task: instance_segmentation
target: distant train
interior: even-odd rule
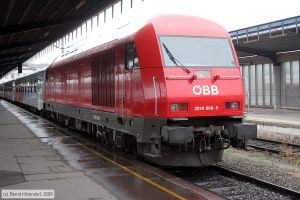
[[[208,20],[190,16],[166,15],[151,19],[135,33],[81,52],[55,62],[45,70],[1,85],[1,97],[46,115],[64,125],[90,134],[95,138],[109,145],[114,145],[137,156],[145,158],[159,165],[176,166],[203,166],[213,164],[222,160],[223,151],[231,144],[235,147],[243,144],[246,139],[255,138],[257,134],[256,124],[243,124],[244,106],[244,95],[243,82],[236,53],[228,32],[222,27]]]

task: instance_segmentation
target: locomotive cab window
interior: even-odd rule
[[[135,47],[133,43],[131,43],[126,46],[125,59],[126,59],[125,61],[125,65],[127,70],[133,69],[137,69],[140,68],[138,58]]]
[[[234,57],[233,51],[229,39],[225,37],[205,37],[183,36],[160,36],[159,40],[160,40],[162,54],[165,67],[176,67],[176,62],[172,61],[173,56],[180,65],[181,64],[186,67],[198,68],[209,67],[223,67],[228,68],[237,67]],[[172,57],[169,56],[172,55]]]

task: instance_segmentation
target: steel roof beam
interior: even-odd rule
[[[0,66],[4,66],[9,65],[13,63],[17,63],[18,61],[18,59],[15,60],[11,61],[13,60],[7,61],[3,61],[1,62],[0,60]]]
[[[8,58],[21,56],[29,54],[32,54],[36,52],[36,49],[32,50],[32,49],[30,50],[17,52],[15,53],[4,54],[0,55],[1,56],[0,60]]]
[[[22,32],[26,32],[38,29],[46,28],[48,27],[62,25],[75,23],[80,24],[80,23],[85,21],[82,16],[78,16],[74,17],[62,19],[61,19],[41,21],[32,23],[23,24],[19,24],[8,26],[1,26],[0,29],[0,36],[13,34]],[[99,7],[102,7],[107,6],[111,4],[111,2],[100,1],[95,4],[89,12],[88,17],[84,18],[89,18],[95,14],[99,9]]]
[[[0,60],[0,64],[6,62],[11,62],[16,60],[21,59],[25,57],[24,53],[21,57],[19,54],[19,57],[7,57],[9,58],[4,57],[2,58],[1,56]],[[29,56],[28,54],[27,57]]]
[[[83,22],[82,17],[71,17],[73,18],[58,19],[54,20],[42,21],[32,23],[22,24],[7,26],[1,26],[0,29],[0,36],[13,34],[22,32],[26,32],[38,29],[46,28],[48,27],[62,25],[74,23],[78,23]]]
[[[107,1],[105,0],[100,0],[102,1],[98,1],[93,5],[92,5],[90,10],[88,10],[88,14],[85,16],[85,20],[86,20],[92,17],[96,14],[100,12],[100,11],[104,11],[106,7],[111,6],[109,5],[113,5],[114,2],[118,2],[114,0]],[[102,9],[99,9],[100,8]]]
[[[11,70],[12,66],[7,66],[9,67],[1,67],[1,71],[7,70]]]
[[[56,39],[58,37],[52,38],[50,38],[46,37],[48,38],[38,40],[34,40],[22,42],[14,43],[10,44],[0,45],[0,50],[11,49],[15,48],[24,47],[31,45],[36,45],[40,44],[40,45],[47,42],[50,42]],[[46,46],[45,44],[44,46]]]
[[[0,78],[1,78],[5,75],[10,71],[14,69],[15,68],[6,67],[8,68],[2,68],[0,74]]]
[[[236,52],[237,51],[238,51],[251,54],[254,55],[256,55],[268,58],[272,60],[273,64],[277,66],[278,64],[279,66],[279,63],[277,59],[276,52],[261,50],[263,49],[257,49],[248,47],[244,47],[237,45],[235,45]]]
[[[1,64],[1,63],[5,63],[12,62],[19,59],[20,58],[15,58],[11,57],[13,58],[0,58],[0,66]]]
[[[1,72],[0,73],[2,72],[3,74],[1,74],[0,75],[1,78],[1,75],[3,76],[4,75],[9,71],[13,70],[16,66],[14,65],[15,66],[1,67]],[[5,72],[2,71],[7,71]]]
[[[15,65],[19,63],[23,63],[24,62],[30,58],[30,56],[26,56],[26,57],[21,58],[11,61],[6,61],[0,62],[0,68],[3,66],[7,66],[11,65],[11,66]]]

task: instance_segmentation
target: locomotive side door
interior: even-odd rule
[[[121,48],[117,50],[117,57],[116,59],[118,64],[116,67],[117,81],[116,88],[116,92],[117,111],[122,118],[126,118],[133,115],[133,103],[132,94],[133,78],[137,69],[139,69],[138,61],[136,51],[133,43],[129,43],[125,45],[125,46],[122,53],[121,52]],[[121,53],[122,55],[123,53],[123,59],[121,59]],[[119,61],[123,60],[123,62],[122,63]]]
[[[135,46],[133,42],[126,44],[125,61],[125,103],[126,115],[131,117],[135,115],[136,104],[137,103],[135,102],[140,100],[138,95],[140,94],[139,88],[140,78],[140,68],[136,50]]]

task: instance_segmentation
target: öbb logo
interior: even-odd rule
[[[206,85],[201,86],[199,85],[195,85],[193,88],[193,93],[198,96],[202,94],[205,95],[218,95],[219,93],[218,87],[214,85],[210,86]]]

